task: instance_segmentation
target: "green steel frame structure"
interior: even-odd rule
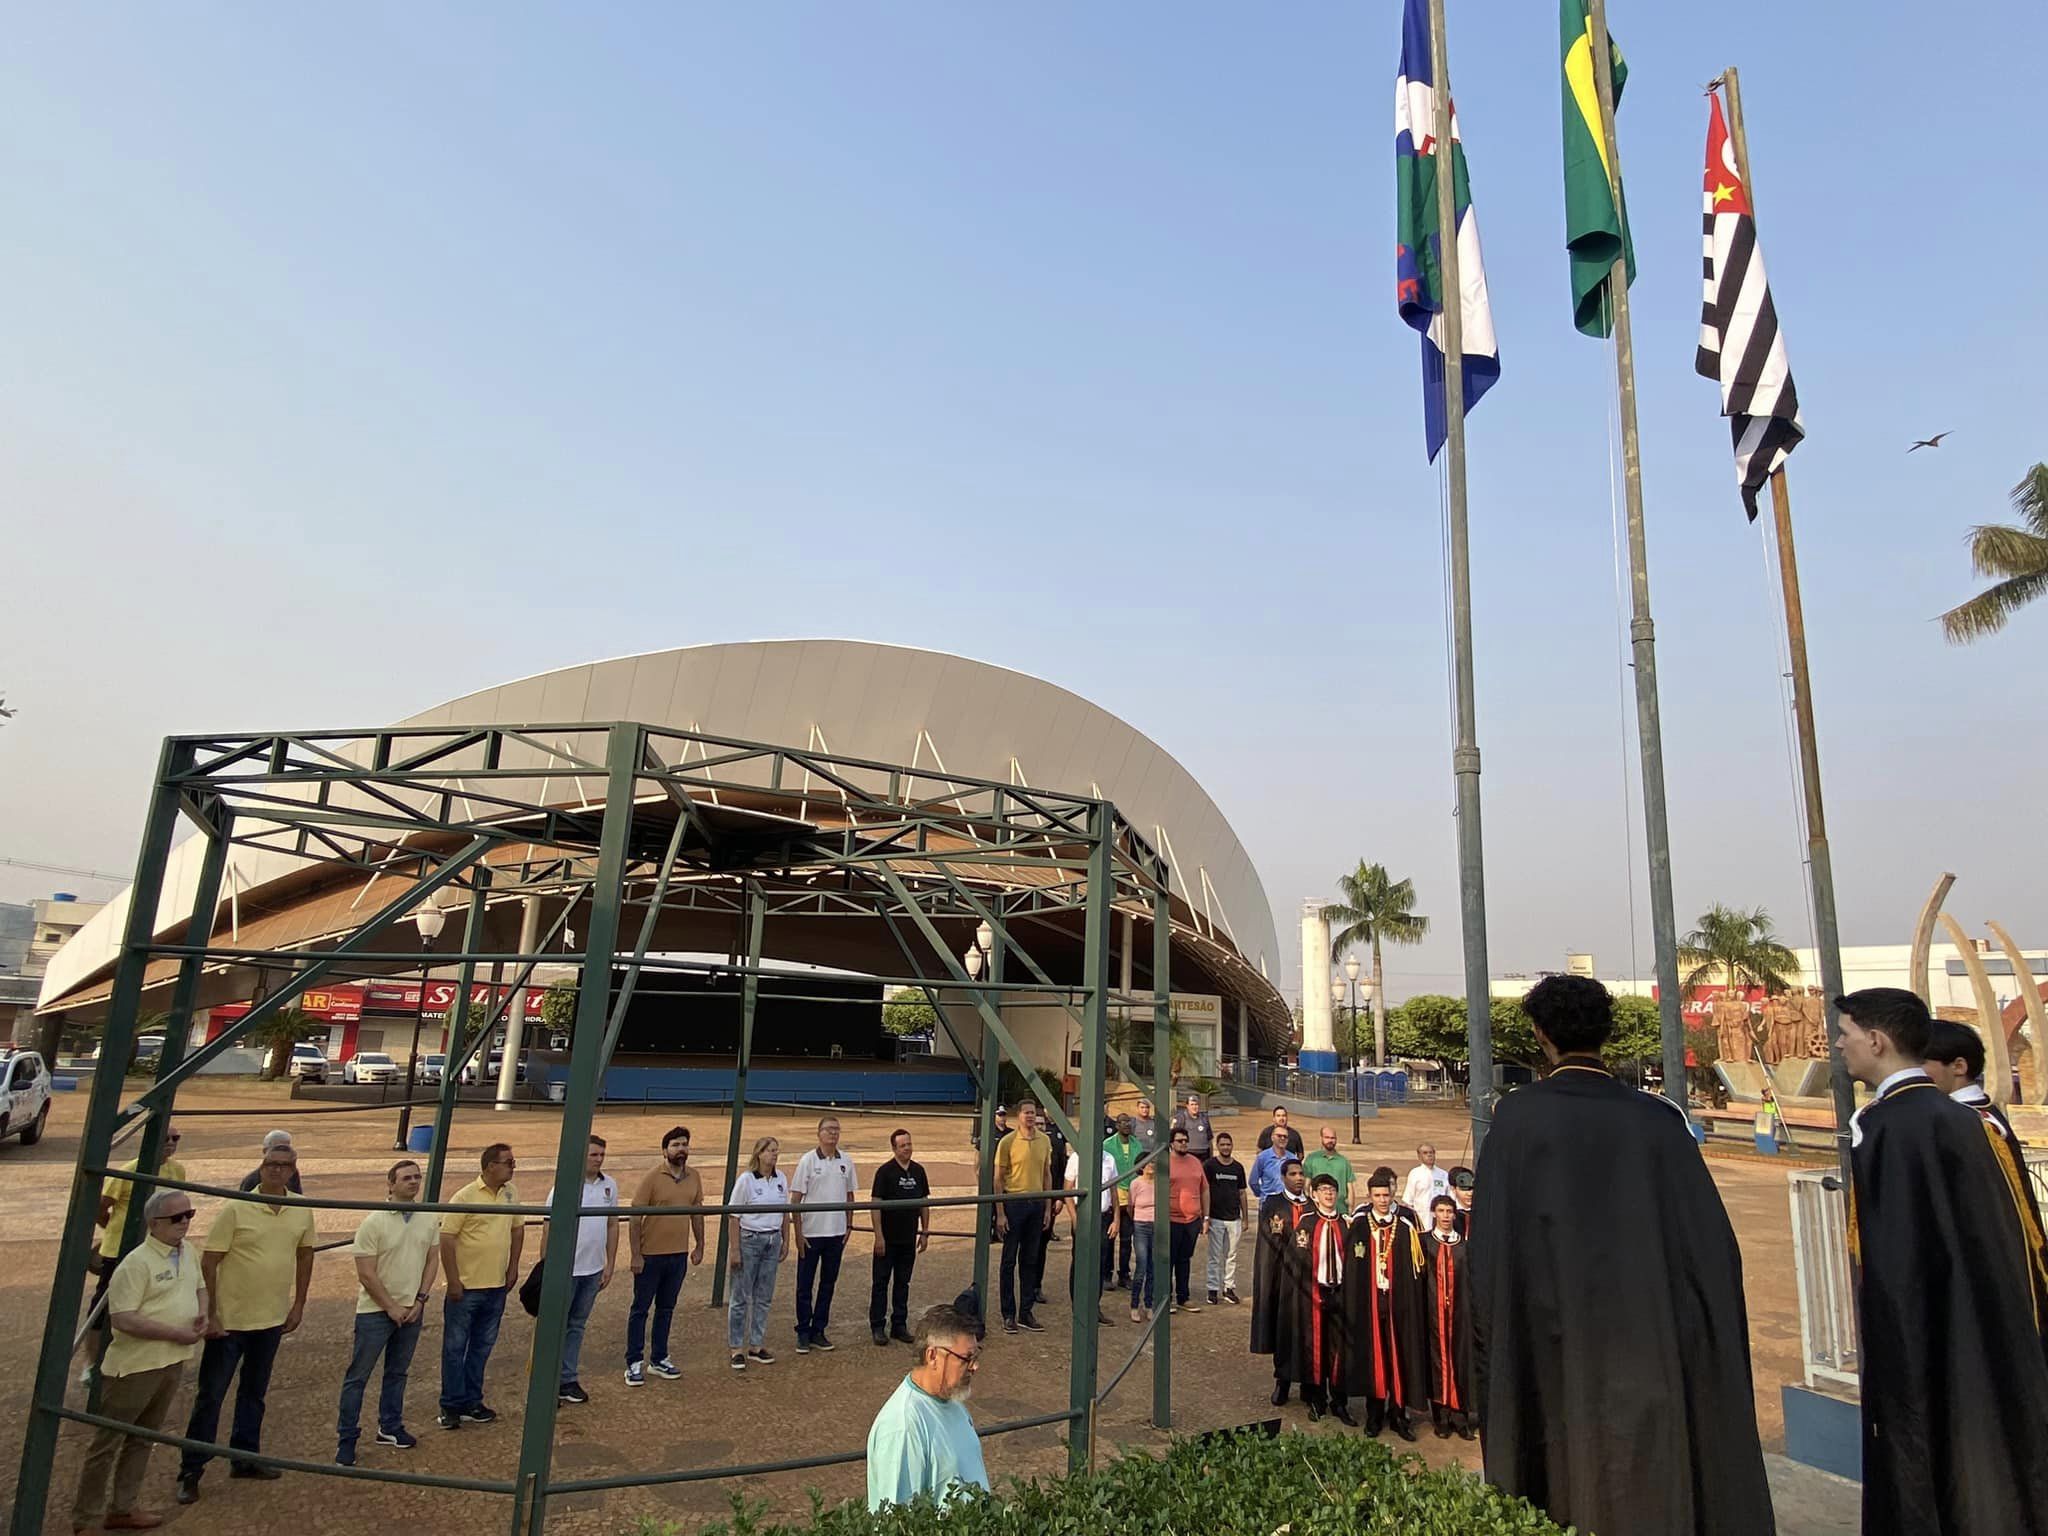
[[[513,977],[505,1007],[541,962],[580,958],[553,946],[580,914],[582,976],[558,1130],[556,1199],[507,1213],[550,1222],[517,1469],[509,1479],[441,1477],[269,1457],[240,1457],[304,1473],[508,1495],[512,1536],[540,1536],[551,1495],[799,1470],[862,1459],[861,1448],[799,1460],[563,1480],[552,1473],[557,1382],[586,1137],[632,993],[643,970],[711,973],[738,982],[742,1015],[727,1163],[739,1159],[756,1000],[765,957],[829,934],[902,964],[865,966],[885,985],[923,989],[978,1086],[981,1146],[988,1147],[1004,1053],[1021,1069],[1035,1100],[1078,1150],[1099,1145],[1108,1060],[1137,1080],[1108,1037],[1110,986],[1113,918],[1121,911],[1150,917],[1154,1063],[1169,1061],[1171,907],[1168,862],[1104,800],[635,723],[572,724],[172,737],[163,744],[109,997],[102,1060],[126,1060],[149,992],[168,999],[164,1049],[152,1084],[131,1101],[119,1075],[95,1075],[46,1319],[10,1533],[40,1536],[60,1426],[113,1424],[66,1402],[99,1187],[109,1177],[228,1200],[260,1197],[115,1169],[117,1145],[134,1136],[138,1169],[160,1167],[163,1136],[180,1084],[319,983],[431,967],[458,969],[462,999],[481,965]],[[357,883],[362,913],[328,932],[271,946],[222,943],[216,920],[232,849],[286,855],[312,882]],[[1153,1423],[1170,1425],[1170,1308],[1163,1306],[1123,1367],[1098,1391],[1097,1308],[1076,1304],[1067,1408],[982,1429],[983,1436],[1063,1423],[1074,1466],[1093,1460],[1097,1409],[1153,1342]],[[1079,1027],[1083,1063],[1075,1119],[1019,1049],[999,1010],[1008,998],[1062,1007]],[[496,1020],[473,1026],[452,1008],[449,1057],[438,1094],[422,1210],[443,1211],[445,1157],[461,1066],[482,1054]],[[189,1050],[190,1018],[211,973],[249,965],[285,979],[211,1042]],[[162,938],[157,920],[181,822],[202,840],[182,929]],[[986,1305],[991,1219],[990,1159],[982,1156],[979,1193],[924,1203],[977,1207],[974,1279]],[[459,954],[427,953],[407,920],[426,903],[464,914]],[[530,897],[564,903],[538,945],[506,944],[500,931]],[[1076,1273],[1099,1273],[1101,1223],[1074,1222]],[[1102,1190],[1097,1158],[1083,1155],[1076,1200],[1091,1213]],[[706,930],[730,935],[728,964],[697,962]],[[961,961],[967,945],[992,934],[986,968],[973,978]],[[1162,1070],[1152,1085],[1161,1125],[1171,1122],[1172,1082]],[[972,1010],[980,1040],[956,1034],[946,1003]],[[130,1202],[123,1251],[140,1241],[142,1198]],[[369,1211],[381,1202],[309,1199],[314,1208]],[[1168,1224],[1154,1230],[1156,1272],[1167,1273]],[[714,1284],[723,1286],[726,1224],[722,1219]],[[159,1444],[194,1444],[172,1433],[133,1431]]]

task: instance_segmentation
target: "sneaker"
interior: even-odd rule
[[[376,1443],[404,1450],[416,1449],[419,1441],[402,1426],[394,1431],[379,1430],[376,1435]]]
[[[1143,1321],[1143,1316],[1139,1307],[1133,1306],[1130,1310],[1131,1321],[1135,1324]]]
[[[1019,1315],[1018,1326],[1026,1331],[1039,1332],[1045,1331],[1045,1326],[1029,1313]]]
[[[356,1451],[353,1443],[339,1446],[334,1459],[336,1465],[346,1467],[354,1467],[357,1463]]]
[[[682,1373],[670,1357],[665,1357],[660,1360],[652,1362],[650,1368],[654,1374],[668,1380],[680,1379]]]
[[[879,1347],[886,1347],[889,1342],[889,1336],[882,1328],[872,1328],[871,1333],[872,1343]]]
[[[473,1425],[488,1425],[496,1422],[498,1415],[487,1406],[480,1403],[461,1411],[460,1418],[463,1423]]]
[[[231,1464],[229,1475],[231,1479],[270,1481],[281,1480],[284,1474],[276,1468],[250,1463]]]
[[[645,1371],[643,1362],[635,1361],[625,1367],[624,1376],[625,1383],[630,1387],[637,1387],[645,1385]]]
[[[1212,1307],[1219,1304],[1219,1291],[1212,1289],[1207,1291],[1207,1304]]]
[[[461,1429],[461,1419],[459,1414],[442,1411],[437,1415],[437,1423],[439,1428],[446,1431],[455,1431]]]
[[[1019,1330],[1019,1323],[1014,1319],[1006,1317],[1003,1321],[1003,1328],[1006,1334],[1016,1334]]]
[[[738,1352],[731,1354],[729,1361],[730,1368],[735,1371],[745,1371],[747,1362],[744,1355]]]
[[[1228,1304],[1235,1305],[1241,1304],[1241,1299],[1238,1293],[1233,1289],[1226,1289],[1223,1294],[1224,1299]]]
[[[831,1352],[835,1347],[827,1335],[821,1331],[813,1334],[810,1341],[811,1347],[821,1352]]]
[[[799,1355],[809,1354],[811,1347],[811,1337],[803,1333],[796,1334],[795,1353]]]
[[[1193,1313],[1203,1311],[1203,1305],[1195,1302],[1190,1299],[1179,1304],[1178,1310]]]
[[[583,1405],[590,1401],[589,1395],[577,1382],[572,1382],[560,1388],[558,1395],[558,1402],[564,1404]]]
[[[748,1351],[747,1358],[750,1363],[763,1365],[775,1363],[776,1357],[764,1347]]]

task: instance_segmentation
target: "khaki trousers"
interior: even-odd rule
[[[105,1428],[96,1430],[82,1466],[72,1513],[72,1525],[76,1530],[96,1526],[107,1513],[124,1514],[135,1512],[153,1443]],[[164,1426],[182,1377],[183,1364],[102,1379],[100,1414],[156,1431]],[[113,1488],[109,1499],[109,1471]]]

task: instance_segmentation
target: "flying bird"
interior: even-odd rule
[[[1947,430],[1926,439],[1914,441],[1908,450],[1909,454],[1922,448],[1938,448],[1945,437],[1951,434]]]

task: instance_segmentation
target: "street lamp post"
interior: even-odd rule
[[[406,1078],[394,1149],[401,1151],[407,1150],[412,1105],[411,1096],[419,1071],[419,1046],[422,1027],[425,995],[429,978],[428,957],[423,953],[419,991],[416,1004],[411,1047],[406,1069]],[[413,918],[422,942],[423,951],[430,951],[445,927],[445,913],[430,904],[416,908]]]
[[[1359,1084],[1356,1059],[1359,1016],[1359,979],[1362,965],[1355,954],[1346,959],[1343,967],[1349,991],[1351,1065],[1350,1078],[1350,1095],[1352,1111],[1352,1143],[1355,1147],[1361,1143]]]

